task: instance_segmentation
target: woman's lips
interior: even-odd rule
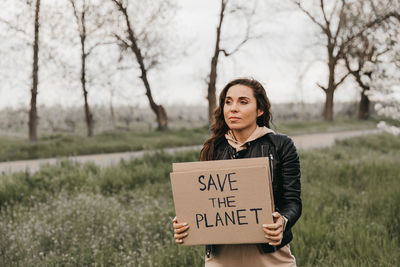
[[[229,120],[233,122],[240,120],[240,118],[238,117],[229,117]]]

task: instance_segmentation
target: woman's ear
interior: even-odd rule
[[[257,112],[257,117],[258,117],[264,114],[264,111],[260,109],[258,109]]]

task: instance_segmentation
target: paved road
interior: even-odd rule
[[[44,164],[53,164],[62,159],[67,159],[80,162],[80,163],[93,162],[102,167],[118,164],[122,159],[127,160],[134,158],[142,157],[145,154],[155,153],[157,151],[151,150],[147,150],[143,151],[115,153],[77,156],[70,157],[29,160],[25,160],[8,162],[0,162],[0,173],[8,173],[22,171],[26,171],[35,172],[40,169],[40,166]],[[361,130],[330,133],[325,133],[301,135],[292,137],[296,147],[300,150],[304,150],[328,147],[332,146],[336,140],[340,140],[352,137],[378,133],[380,131],[376,129],[370,130]],[[176,152],[192,150],[200,150],[202,146],[186,146],[188,147],[169,148],[162,150],[171,154]]]

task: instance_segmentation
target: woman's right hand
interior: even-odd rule
[[[176,216],[173,220],[174,236],[175,240],[177,244],[182,244],[183,242],[183,238],[184,238],[189,234],[186,232],[189,227],[188,223],[186,222],[182,223],[178,223],[177,217]]]

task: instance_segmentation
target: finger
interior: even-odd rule
[[[274,246],[279,246],[281,243],[281,241],[277,241],[279,242],[269,242],[269,245]]]
[[[177,218],[176,215],[172,221],[175,223],[179,222],[177,220]]]
[[[271,224],[263,224],[263,227],[272,228],[276,228],[284,225],[284,220],[281,216],[280,218],[281,218],[283,219],[279,219],[275,222]]]
[[[189,229],[189,225],[186,226],[181,228],[174,229],[174,232],[178,234],[184,232],[188,229]]]
[[[269,245],[276,246],[281,244],[282,240],[283,239],[274,240],[276,239],[272,240],[270,237],[266,236],[265,237]]]
[[[174,229],[178,229],[186,226],[189,224],[186,222],[182,223],[174,223],[173,226]]]
[[[264,231],[266,235],[271,236],[277,236],[283,232],[283,229],[271,230],[263,228]]]
[[[278,220],[281,216],[282,215],[277,212],[276,212],[272,213],[272,214],[274,222],[277,222]]]
[[[272,243],[272,242],[267,235],[266,237],[265,235],[266,241],[267,239],[268,244]]]
[[[272,242],[277,242],[282,240],[283,235],[281,234],[277,235],[279,236],[270,236],[266,235],[266,238],[270,240]]]
[[[274,230],[278,229],[284,225],[280,222],[276,222],[278,223],[270,224],[264,224],[262,225],[263,227],[264,228],[272,230]]]
[[[188,233],[183,233],[181,234],[174,234],[174,238],[177,239],[182,239],[188,235]]]
[[[282,216],[281,215],[279,212],[273,212],[272,215],[274,218],[278,218]]]
[[[178,244],[182,244],[183,242],[183,240],[181,239],[177,239],[174,241]]]

